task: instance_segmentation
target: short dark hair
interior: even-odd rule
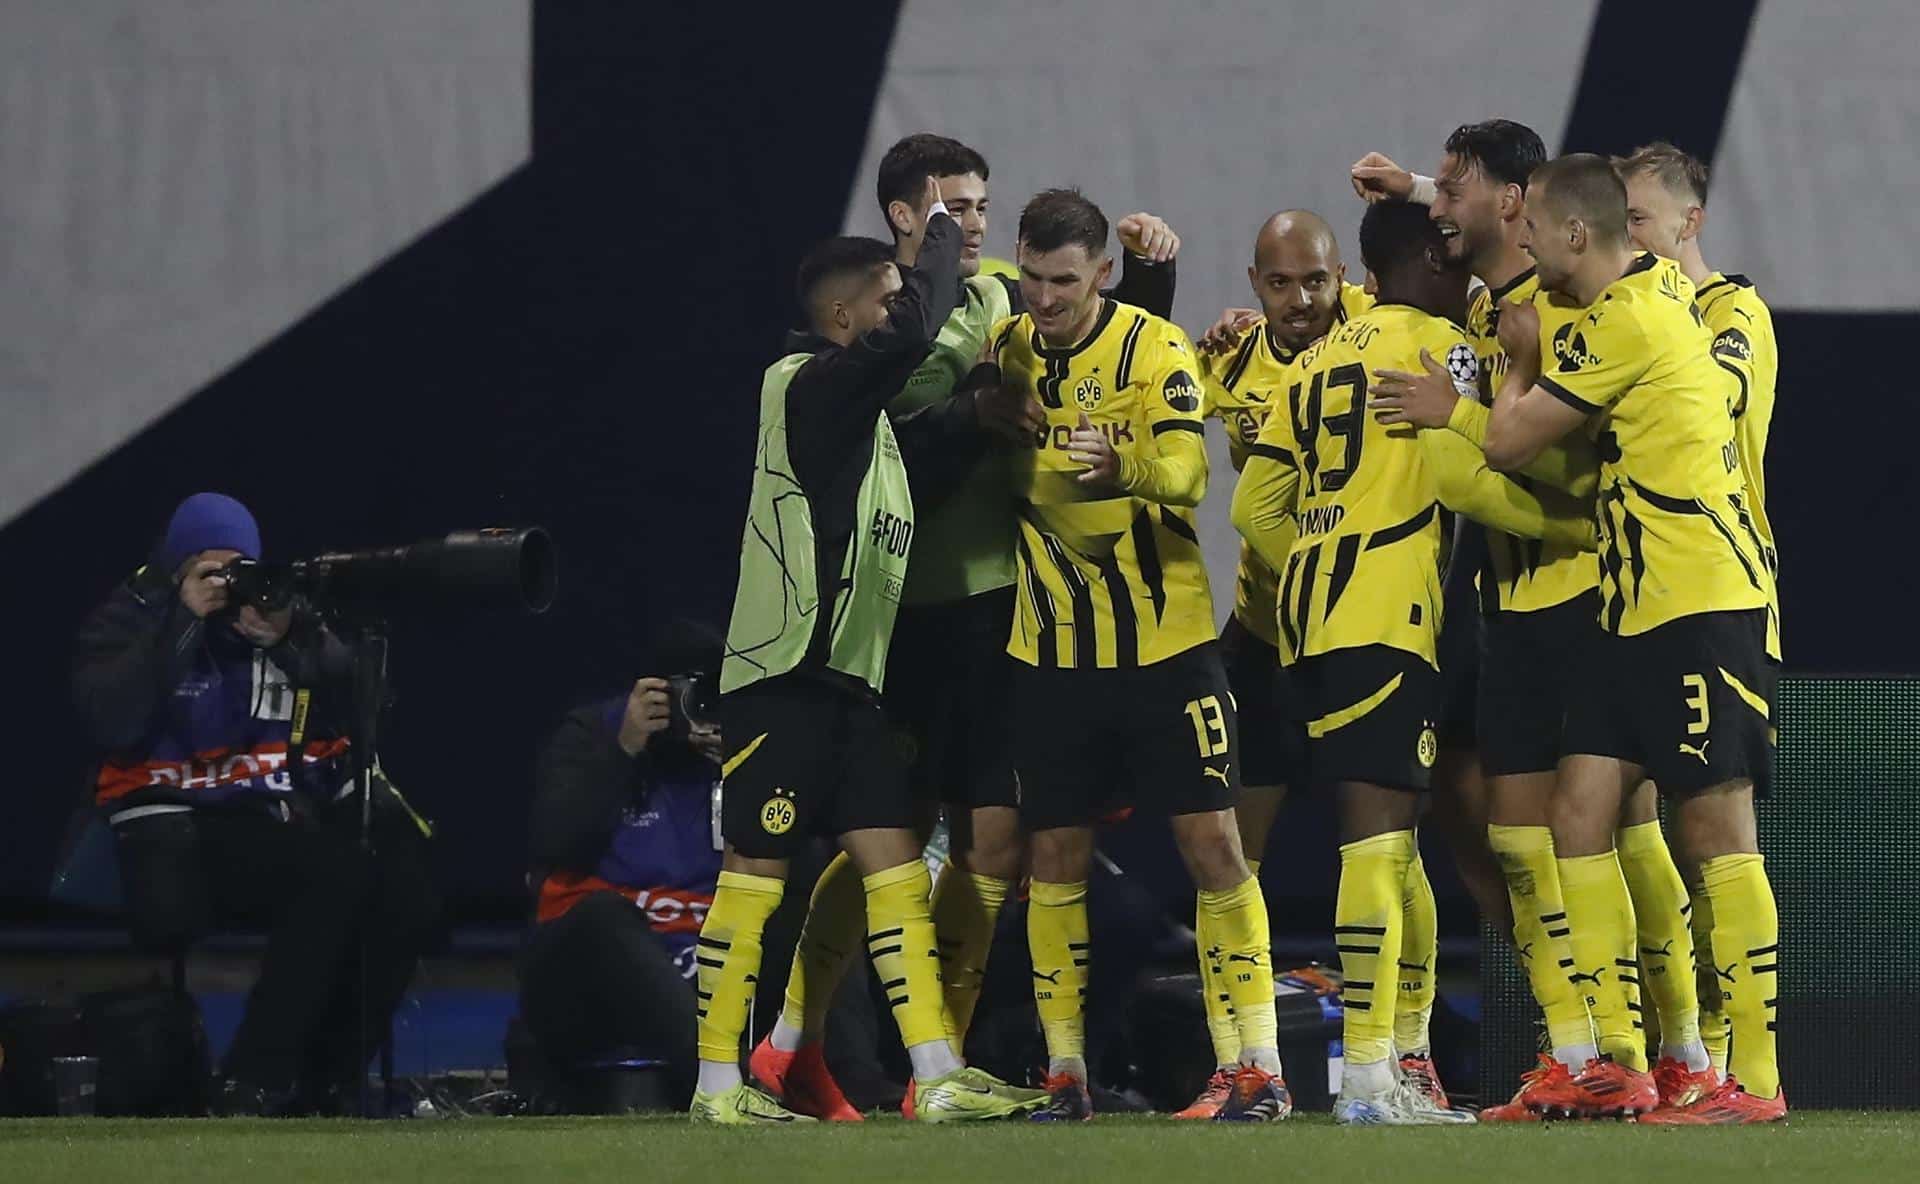
[[[880,211],[891,227],[888,209],[894,200],[914,204],[923,192],[926,178],[977,174],[983,182],[989,179],[988,163],[978,151],[955,139],[931,133],[917,133],[900,139],[886,151],[879,165],[876,191]]]
[[[1445,240],[1426,206],[1403,200],[1383,200],[1368,205],[1363,215],[1359,231],[1360,246],[1363,263],[1377,277],[1385,276],[1411,263],[1427,248],[1444,251]]]
[[[1099,207],[1075,188],[1055,188],[1039,192],[1024,207],[1018,225],[1018,241],[1037,251],[1048,252],[1076,243],[1082,245],[1090,257],[1097,257],[1106,251],[1109,232],[1108,220]]]
[[[851,275],[865,275],[880,266],[893,263],[894,249],[890,244],[867,236],[838,236],[821,241],[807,252],[798,269],[797,296],[803,312],[810,314],[814,297],[822,285],[832,280]]]
[[[1574,153],[1561,156],[1543,165],[1533,175],[1533,185],[1547,189],[1549,206],[1571,217],[1577,217],[1587,224],[1589,232],[1609,242],[1625,242],[1627,237],[1627,204],[1625,187],[1610,158],[1593,153]]]
[[[1477,166],[1482,175],[1500,184],[1515,184],[1525,191],[1534,170],[1547,161],[1546,149],[1538,134],[1523,124],[1503,118],[1458,126],[1447,138],[1444,148],[1462,161]]]
[[[1672,193],[1691,196],[1696,204],[1704,206],[1708,196],[1709,170],[1702,161],[1669,142],[1657,141],[1635,149],[1630,155],[1616,160],[1615,165],[1623,179],[1645,173],[1650,174]]]
[[[707,621],[685,616],[672,618],[654,631],[651,639],[653,654],[652,671],[662,677],[691,673],[718,674],[725,646],[723,634]]]

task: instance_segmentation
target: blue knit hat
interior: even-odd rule
[[[244,505],[226,494],[202,492],[186,498],[176,509],[169,523],[162,547],[162,562],[166,571],[175,571],[187,557],[203,551],[217,549],[236,551],[248,558],[258,559],[261,554],[260,534],[254,517]]]

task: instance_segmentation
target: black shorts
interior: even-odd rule
[[[1092,824],[1099,812],[1122,804],[1169,815],[1221,810],[1233,806],[1240,784],[1238,727],[1231,692],[1215,645],[1208,643],[1152,665],[1125,669],[1043,669],[1015,663],[1013,729],[1023,822],[1030,831]]]
[[[1273,787],[1304,779],[1306,754],[1304,725],[1276,648],[1248,630],[1237,617],[1230,617],[1220,636],[1219,647],[1240,725],[1239,780],[1244,787]]]
[[[1455,540],[1443,581],[1443,616],[1437,651],[1440,674],[1440,700],[1437,736],[1441,749],[1472,751],[1476,746],[1478,699],[1477,687],[1483,655],[1483,629],[1480,598],[1475,578],[1485,565],[1486,545],[1483,528],[1477,523],[1447,515],[1455,524]]]
[[[722,834],[737,852],[751,858],[788,858],[810,837],[870,828],[910,828],[912,812],[905,781],[905,760],[898,741],[877,704],[829,682],[802,674],[790,674],[755,684],[721,697],[717,713],[726,747],[722,799]]]
[[[1472,751],[1476,748],[1480,702],[1479,684],[1482,677],[1482,620],[1477,610],[1470,609],[1462,614],[1448,616],[1437,647],[1441,666],[1439,677],[1439,722],[1436,729],[1438,742],[1443,749]]]
[[[962,807],[1015,806],[1018,802],[1007,719],[1013,661],[1006,652],[1014,605],[1013,587],[978,594],[956,602],[901,607],[890,647],[883,702],[889,721],[906,739],[909,790],[918,798]]]
[[[1640,766],[1665,794],[1686,794],[1734,780],[1750,779],[1759,794],[1767,791],[1771,770],[1770,726],[1779,669],[1765,655],[1765,610],[1732,611],[1685,616],[1635,636],[1602,635],[1595,643],[1594,676],[1580,681],[1581,691],[1569,708],[1565,746],[1567,752],[1616,757]]]
[[[1428,790],[1439,746],[1436,725],[1440,704],[1440,674],[1420,656],[1380,644],[1298,659],[1289,671],[1307,719],[1308,753],[1314,784],[1322,786],[1351,781],[1415,791]]]
[[[1487,621],[1485,650],[1479,682],[1478,745],[1483,774],[1491,777],[1554,771],[1564,751],[1563,738],[1569,705],[1591,680],[1601,631],[1598,621],[1598,593],[1594,590],[1552,607],[1534,611],[1496,613]]]

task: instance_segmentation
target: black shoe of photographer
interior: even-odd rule
[[[213,1097],[212,1112],[216,1117],[256,1117],[273,1118],[294,1117],[304,1113],[292,1088],[275,1089],[239,1079],[226,1079],[221,1082]]]

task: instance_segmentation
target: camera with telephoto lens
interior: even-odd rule
[[[717,679],[715,674],[696,672],[671,676],[667,680],[669,687],[669,727],[672,735],[685,740],[690,734],[693,723],[710,724],[717,695]]]
[[[232,604],[269,612],[287,608],[298,596],[325,613],[355,617],[374,617],[404,604],[449,603],[533,613],[543,613],[551,604],[557,588],[556,552],[549,535],[541,528],[465,530],[413,544],[348,552],[332,552],[278,564],[240,558],[221,568]]]

